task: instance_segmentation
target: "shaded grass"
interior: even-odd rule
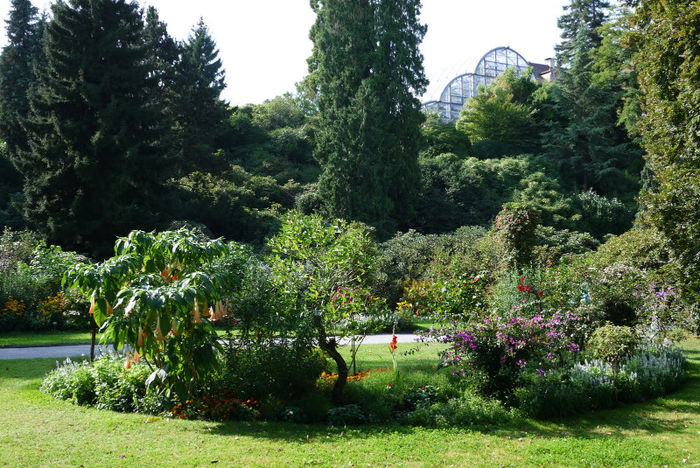
[[[279,423],[212,422],[172,420],[83,408],[38,393],[38,386],[45,373],[56,364],[52,359],[4,361],[0,364],[0,449],[3,464],[14,466],[196,466],[215,463],[220,466],[338,466],[342,465],[399,466],[674,466],[700,464],[700,340],[694,339],[683,344],[692,362],[690,380],[676,393],[647,403],[635,404],[560,421],[542,422],[528,419],[496,427],[436,429],[397,426],[373,426],[356,429],[332,429],[319,425],[295,425]],[[386,367],[392,360],[385,345],[368,346],[361,350],[360,367]],[[411,357],[399,357],[399,368],[406,373],[416,361],[418,368],[435,361],[435,349],[425,348]]]

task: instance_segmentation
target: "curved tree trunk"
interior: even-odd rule
[[[316,322],[316,326],[318,333],[319,343],[319,347],[331,357],[336,363],[338,370],[338,378],[332,390],[332,399],[334,404],[339,406],[344,403],[344,389],[347,382],[348,372],[348,367],[344,359],[337,349],[337,343],[334,337],[328,338],[326,335],[325,329],[318,319]]]

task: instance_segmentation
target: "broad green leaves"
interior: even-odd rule
[[[194,382],[206,376],[216,365],[212,348],[218,346],[215,331],[209,321],[221,318],[226,312],[222,299],[225,290],[229,291],[236,286],[240,268],[247,253],[245,249],[234,244],[226,244],[220,240],[206,240],[189,231],[180,230],[154,234],[137,230],[116,242],[115,256],[98,265],[78,264],[65,274],[64,283],[79,290],[91,300],[91,311],[97,324],[103,328],[104,338],[114,343],[117,348],[127,345],[134,350],[133,359],[144,358],[168,375],[167,383],[182,397],[191,392]]]

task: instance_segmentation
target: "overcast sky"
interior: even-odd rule
[[[143,0],[138,3],[143,6],[152,5],[157,8],[171,35],[178,39],[185,39],[199,18],[203,18],[219,48],[226,72],[227,87],[223,96],[233,104],[257,103],[295,90],[295,84],[307,74],[306,60],[311,53],[312,45],[307,34],[315,18],[307,0]],[[460,73],[473,71],[473,63],[491,48],[507,45],[519,52],[529,61],[542,63],[554,54],[554,45],[560,40],[556,22],[569,0],[423,0],[422,22],[429,27],[421,48],[426,74],[431,83],[426,97],[440,89],[453,77]],[[7,19],[11,0],[0,0],[0,17]],[[52,0],[33,0],[34,5],[41,9],[47,9]],[[7,40],[3,27],[0,46],[4,46]]]

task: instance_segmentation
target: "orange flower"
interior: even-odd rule
[[[131,359],[129,355],[127,353],[127,355],[124,367],[127,371],[128,370],[131,368]]]
[[[160,326],[160,317],[157,317],[157,325],[155,333],[156,335],[156,340],[163,341],[166,339],[162,333]]]
[[[200,315],[198,302],[195,298],[193,313],[193,317],[194,316],[193,320],[195,324],[201,323],[201,315]]]
[[[141,327],[139,327],[137,342],[137,347],[142,347],[143,345],[143,331]]]

